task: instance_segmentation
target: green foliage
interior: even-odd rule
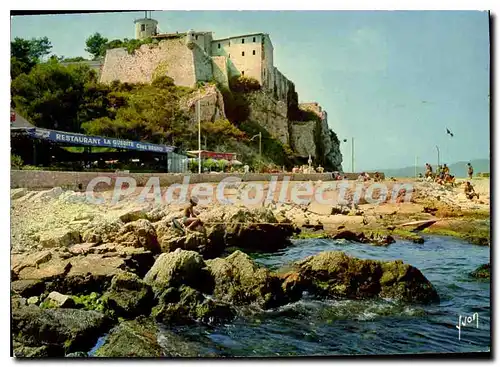
[[[243,132],[228,120],[224,119],[220,119],[213,122],[206,121],[201,123],[201,132],[202,136],[206,137],[207,141],[207,147],[213,147],[220,143],[221,140],[227,141],[228,140],[243,140],[246,136],[244,132]]]
[[[11,43],[11,78],[14,79],[23,73],[29,73],[33,67],[41,61],[43,57],[48,55],[52,46],[47,37],[37,38],[39,39],[33,38],[29,40],[16,37]]]
[[[20,169],[22,166],[23,165],[23,161],[21,157],[17,155],[11,155],[11,168],[16,169]]]
[[[106,46],[108,42],[108,39],[104,37],[99,33],[96,32],[86,40],[86,46],[85,51],[91,54],[92,55],[94,60],[104,56],[106,51]]]
[[[174,80],[172,78],[165,75],[164,75],[156,77],[152,82],[152,84],[154,87],[161,88],[166,88],[175,86]]]
[[[88,66],[76,64],[66,67],[56,62],[50,62],[36,65],[29,74],[20,74],[11,84],[12,99],[17,109],[33,122],[35,126],[47,128],[55,128],[61,130],[73,132],[80,132],[80,119],[87,119],[104,112],[104,108],[99,88],[94,90],[91,86],[96,84],[96,75]]]
[[[240,76],[234,76],[229,81],[229,86],[231,91],[239,93],[246,93],[262,89],[260,83],[255,79],[250,77]]]
[[[116,39],[109,42],[107,40],[103,46],[102,57],[107,49],[119,48],[123,48],[127,49],[128,53],[132,54],[140,47],[145,44],[150,44],[157,43],[152,38],[140,39],[142,40],[134,39],[128,39],[126,38],[123,40]]]
[[[62,62],[74,62],[89,61],[83,57],[79,56],[78,57],[68,58],[64,58],[63,57]]]
[[[225,113],[229,120],[234,123],[237,124],[241,123],[247,120],[250,114],[250,110],[249,103],[245,94],[238,92],[233,92],[229,89],[224,87],[219,87],[220,90],[223,96]]]
[[[107,298],[99,296],[97,293],[93,292],[88,295],[72,296],[71,297],[74,301],[77,307],[85,308],[83,309],[88,310],[93,310],[101,312],[104,312],[108,310],[107,303]]]

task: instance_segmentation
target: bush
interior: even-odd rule
[[[24,162],[23,161],[21,157],[17,155],[11,155],[11,168],[17,169],[21,169],[21,166],[22,168]]]
[[[174,80],[170,77],[166,76],[158,76],[160,77],[156,77],[152,82],[152,85],[155,87],[163,89],[170,87],[175,86]]]
[[[245,93],[260,90],[261,86],[259,82],[255,79],[250,77],[238,76],[234,76],[229,81],[229,86],[232,91],[241,93]]]

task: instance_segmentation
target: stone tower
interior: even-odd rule
[[[147,15],[147,10],[145,13],[145,17],[134,21],[135,25],[135,39],[145,39],[157,34],[158,32],[157,28],[158,22]]]

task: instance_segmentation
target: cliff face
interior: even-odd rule
[[[329,129],[326,112],[322,110],[318,104],[314,103],[295,105],[298,109],[312,113],[310,120],[302,121],[291,120],[297,114],[290,114],[290,100],[276,100],[269,92],[257,91],[246,94],[249,112],[248,120],[258,123],[262,127],[273,137],[284,145],[289,146],[293,151],[295,156],[301,159],[307,159],[310,155],[313,159],[313,165],[320,165],[331,170],[342,171],[342,156],[340,151],[339,142],[335,133]],[[192,122],[196,124],[196,103],[200,99],[201,115],[201,121],[212,121],[225,118],[223,97],[220,91],[213,85],[208,85],[199,92],[195,92],[187,99],[182,102],[182,107],[189,112]]]

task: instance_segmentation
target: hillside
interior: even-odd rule
[[[378,169],[378,171],[385,173],[386,177],[415,177],[415,166],[410,166],[408,167],[393,169]],[[478,159],[470,161],[470,162],[474,169],[475,174],[481,172],[490,172],[490,159]],[[463,161],[448,165],[450,168],[450,172],[458,177],[466,177],[467,171],[466,165],[469,162]],[[417,174],[420,173],[425,174],[425,166],[418,166],[417,169]],[[435,168],[435,165],[432,166]]]

